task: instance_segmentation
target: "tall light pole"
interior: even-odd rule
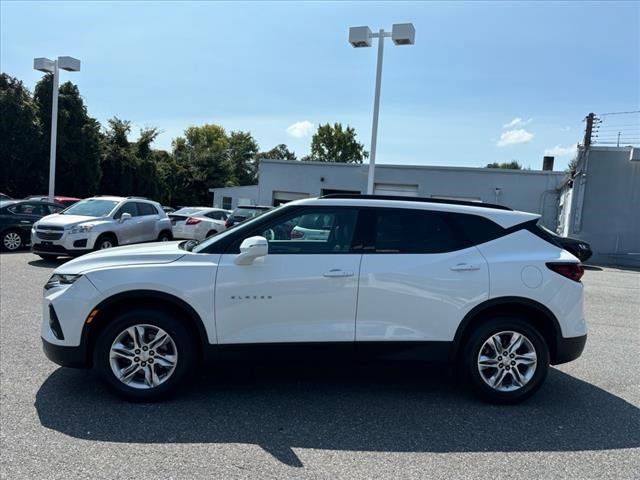
[[[53,202],[55,187],[56,148],[57,138],[58,99],[59,79],[59,69],[70,71],[80,71],[80,60],[67,56],[62,56],[54,60],[40,57],[34,59],[34,69],[47,73],[53,73],[52,117],[51,124],[50,157],[49,186],[48,194],[49,201]]]
[[[350,27],[349,32],[349,42],[354,48],[371,47],[373,38],[378,38],[377,66],[376,73],[373,116],[367,190],[367,194],[373,194],[374,190],[374,177],[377,137],[381,80],[383,59],[384,37],[391,37],[395,45],[413,45],[415,42],[415,29],[412,23],[405,23],[401,24],[392,24],[392,32],[386,32],[381,28],[378,33],[373,33],[368,26],[356,27]]]

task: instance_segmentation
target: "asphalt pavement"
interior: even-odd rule
[[[543,388],[526,403],[514,406],[497,406],[481,403],[461,388],[447,369],[410,366],[375,366],[250,368],[224,364],[202,374],[176,398],[159,404],[130,404],[112,396],[89,371],[60,368],[47,360],[42,352],[39,332],[42,287],[59,262],[46,262],[29,253],[0,254],[0,477],[4,479],[105,478],[137,479],[258,478],[355,478],[522,479],[571,478],[636,479],[640,477],[640,272],[609,268],[588,270],[584,278],[589,337],[584,355],[575,362],[552,368]]]

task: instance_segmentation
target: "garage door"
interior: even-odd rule
[[[278,206],[285,203],[296,200],[304,198],[308,198],[310,195],[307,193],[295,192],[277,191],[273,191],[273,206]]]
[[[418,196],[418,185],[400,184],[380,184],[376,183],[374,189],[374,194],[378,195],[401,196],[411,196],[415,197]]]

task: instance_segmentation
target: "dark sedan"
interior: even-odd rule
[[[26,245],[30,240],[30,233],[33,223],[44,216],[62,211],[65,207],[61,205],[44,201],[32,200],[0,200],[0,235],[1,241],[0,245],[4,251],[15,251]]]

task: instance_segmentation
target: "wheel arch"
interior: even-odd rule
[[[92,313],[87,317],[92,319],[84,323],[81,344],[85,346],[85,351],[87,364],[91,366],[96,340],[99,334],[109,324],[109,319],[121,312],[135,308],[159,308],[170,311],[178,315],[185,320],[185,324],[193,335],[196,343],[198,359],[203,359],[207,342],[207,332],[200,316],[187,302],[171,294],[155,290],[133,290],[116,294],[102,301],[92,309]],[[91,318],[96,310],[98,312]]]
[[[116,232],[111,230],[106,230],[108,231],[101,232],[95,237],[95,241],[94,242],[93,247],[95,247],[99,240],[105,236],[109,236],[115,238],[117,245],[121,245],[120,240]]]
[[[558,320],[551,310],[537,301],[522,297],[506,296],[487,300],[475,307],[467,313],[459,325],[453,340],[452,359],[457,359],[462,347],[473,331],[475,327],[489,320],[497,315],[518,315],[539,331],[547,343],[552,364],[554,363],[557,355],[559,341],[562,337],[562,332]]]

